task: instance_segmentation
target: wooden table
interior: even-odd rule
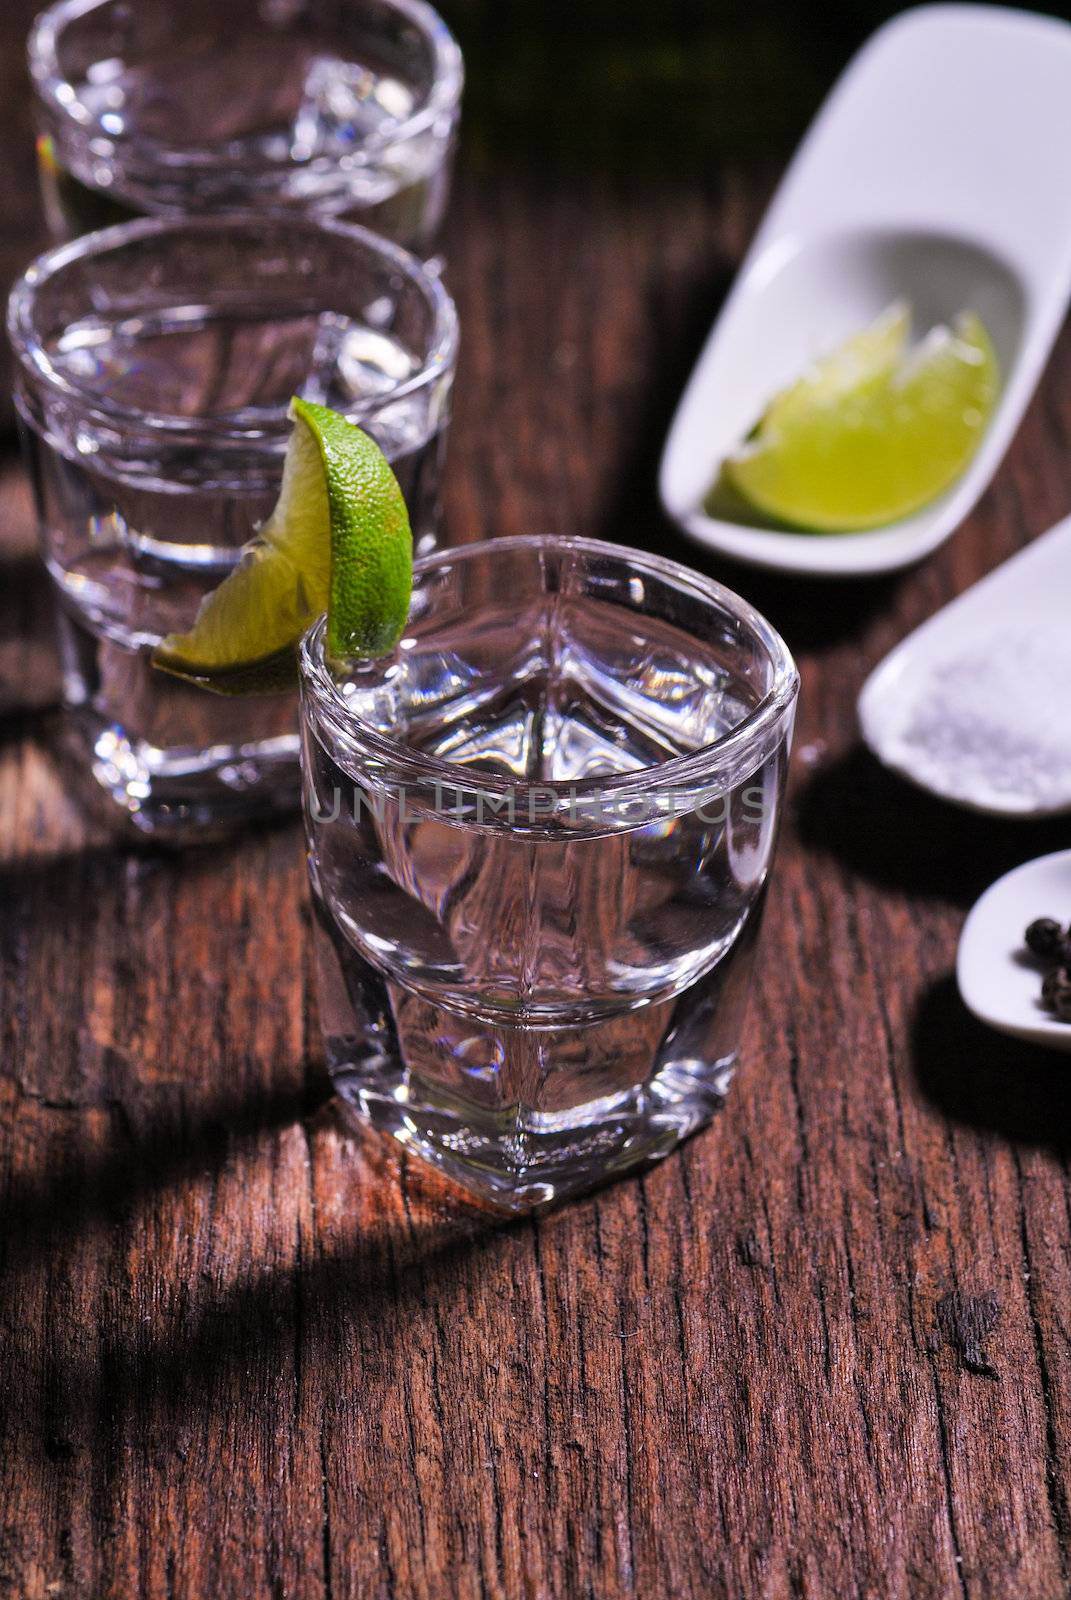
[[[0,1258],[0,1595],[26,1600],[301,1600],[429,1597],[965,1597],[1053,1600],[1071,1585],[1071,1091],[1066,1066],[972,1025],[950,977],[963,910],[1004,868],[1067,841],[1067,828],[1003,826],[949,811],[906,789],[860,753],[852,705],[867,669],[911,627],[1062,514],[1071,502],[1071,342],[1065,336],[995,487],[954,542],[914,573],[846,588],[777,581],[712,563],[669,533],[654,503],[654,467],[675,397],[776,174],[731,164],[661,182],[591,171],[557,177],[509,164],[470,166],[458,189],[447,245],[465,330],[447,500],[453,538],[543,530],[604,535],[678,555],[735,583],[784,630],[802,665],[803,691],[790,801],[741,1073],[717,1123],[656,1169],[540,1219],[494,1227],[418,1166],[346,1132],[325,1086],[309,964],[308,909],[296,824],[183,858],[132,852],[84,813],[52,759],[56,674],[45,630],[28,490],[12,457],[0,466]],[[6,260],[28,253],[35,204],[26,184],[17,40],[33,4],[10,0],[4,16]]]

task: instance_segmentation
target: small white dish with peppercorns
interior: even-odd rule
[[[963,1001],[978,1019],[1002,1033],[1053,1049],[1071,1051],[1071,849],[1034,859],[1011,871],[990,887],[970,912],[960,938],[957,961],[957,981]]]

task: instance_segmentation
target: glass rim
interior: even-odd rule
[[[10,291],[7,310],[7,336],[20,366],[34,385],[78,409],[81,413],[132,435],[178,439],[186,443],[245,444],[288,435],[289,421],[240,424],[226,419],[153,412],[122,404],[68,379],[55,365],[45,349],[35,315],[38,292],[71,265],[141,241],[171,234],[248,234],[254,246],[270,226],[286,233],[329,234],[369,251],[400,274],[430,303],[433,319],[432,345],[417,371],[385,393],[357,400],[343,413],[353,419],[373,419],[382,409],[423,389],[452,368],[457,354],[459,327],[455,304],[440,279],[415,255],[362,225],[307,214],[273,213],[261,217],[242,212],[179,218],[140,218],[91,233],[43,252],[25,270]]]
[[[343,739],[390,770],[392,779],[437,783],[457,791],[475,791],[500,797],[546,794],[558,802],[629,799],[649,793],[653,775],[667,788],[712,784],[720,772],[733,767],[749,747],[760,744],[791,708],[799,691],[799,673],[787,645],[767,619],[734,591],[678,562],[644,551],[602,540],[576,536],[522,535],[489,539],[434,552],[414,563],[414,588],[419,578],[451,563],[501,553],[551,548],[595,558],[613,558],[641,574],[667,579],[704,602],[728,612],[761,642],[773,667],[772,685],[751,712],[718,738],[690,752],[636,770],[581,779],[539,781],[475,769],[426,754],[382,732],[354,713],[327,666],[324,644],[326,617],[322,616],[307,630],[299,649],[299,671],[303,689],[307,687],[319,713]]]
[[[302,159],[264,154],[236,156],[216,146],[177,146],[128,131],[106,135],[119,151],[136,151],[144,160],[143,169],[173,173],[222,166],[250,173],[284,172],[293,168],[320,170],[360,166],[421,135],[442,115],[455,112],[465,83],[462,52],[447,24],[427,0],[380,0],[381,4],[415,26],[432,51],[432,80],[427,96],[411,113],[363,139],[360,148],[346,154],[345,161],[320,155]],[[58,0],[35,19],[28,36],[27,53],[30,74],[38,97],[63,126],[91,138],[95,124],[81,121],[71,110],[80,103],[75,86],[63,75],[59,61],[59,40],[65,26],[113,0]]]

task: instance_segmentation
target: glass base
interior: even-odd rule
[[[586,1116],[555,1129],[534,1127],[519,1115],[504,1119],[497,1132],[477,1130],[468,1122],[466,1111],[430,1093],[429,1088],[400,1064],[374,1075],[349,1063],[332,1063],[333,1084],[348,1109],[361,1121],[394,1138],[484,1203],[506,1214],[520,1213],[584,1192],[636,1168],[656,1162],[709,1121],[723,1103],[734,1070],[735,1058],[689,1071],[664,1070],[644,1086],[588,1107]]]
[[[496,1210],[517,1213],[591,1189],[639,1165],[658,1160],[707,1122],[723,1103],[734,1072],[746,993],[751,939],[745,938],[722,961],[682,993],[594,1022],[571,1017],[554,1026],[504,1025],[500,1019],[474,1019],[386,978],[327,924],[322,905],[317,918],[321,1006],[328,1065],[336,1091],[361,1121],[389,1134]]]
[[[299,739],[296,733],[240,745],[217,745],[203,751],[162,750],[145,741],[129,737],[120,726],[103,720],[87,707],[68,709],[68,717],[77,747],[69,751],[80,764],[87,762],[98,793],[110,801],[135,832],[158,843],[206,842],[227,836],[247,823],[293,813],[300,805]]]

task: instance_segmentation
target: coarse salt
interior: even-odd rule
[[[1035,626],[1024,622],[993,631],[985,640],[935,665],[905,710],[898,743],[903,757],[916,779],[953,799],[1002,809],[1045,810],[1071,804],[1071,629],[1054,622]]]

